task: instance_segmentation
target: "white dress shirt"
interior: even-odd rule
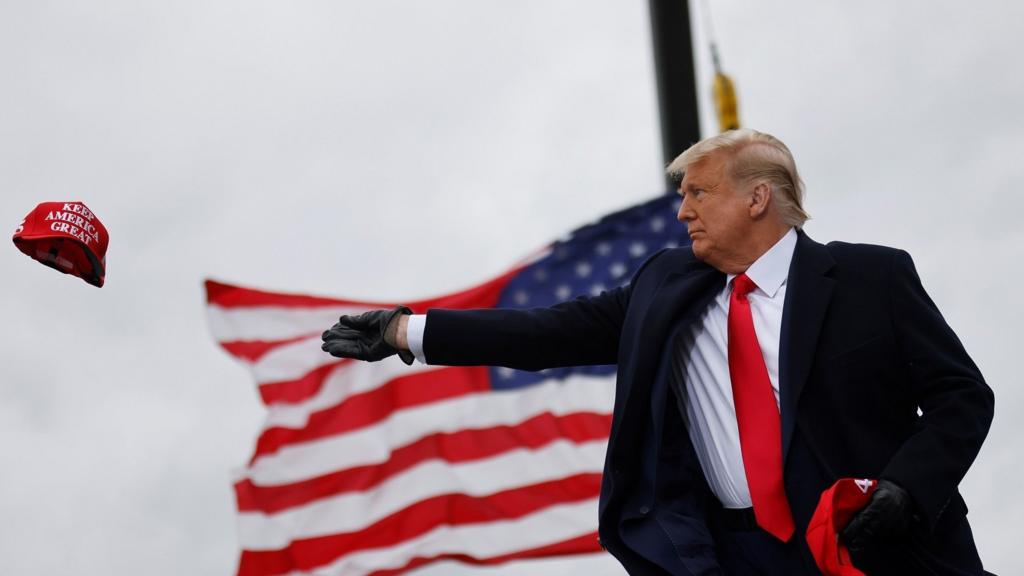
[[[726,508],[746,508],[752,506],[742,459],[728,360],[728,315],[734,275],[728,275],[726,285],[702,314],[679,339],[673,361],[673,372],[677,391],[685,385],[684,420],[702,469],[712,491]],[[778,405],[779,399],[779,357],[781,326],[787,278],[797,239],[796,231],[792,229],[751,265],[745,272],[757,287],[748,296],[755,330]]]
[[[732,282],[736,275],[728,275],[726,285],[702,314],[681,337],[673,359],[673,372],[676,386],[685,385],[684,418],[689,435],[711,490],[726,508],[746,508],[752,505],[743,465],[728,363],[727,323]],[[779,357],[781,326],[787,278],[797,239],[796,229],[790,229],[777,243],[751,265],[746,272],[757,288],[748,295],[756,334],[760,345],[777,403],[779,399]],[[422,344],[427,315],[411,315],[407,327],[408,346],[419,362],[426,363]]]
[[[411,352],[413,353],[417,361],[423,364],[426,364],[425,354],[423,348],[423,338],[425,330],[426,320],[426,314],[415,314],[410,316],[407,325],[407,343]]]

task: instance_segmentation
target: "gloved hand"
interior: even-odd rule
[[[409,315],[413,312],[405,306],[398,306],[392,310],[375,310],[355,316],[344,315],[340,317],[339,322],[323,333],[322,338],[324,342],[321,349],[336,357],[351,358],[367,361],[377,361],[396,354],[408,365],[412,364],[415,356],[408,350],[398,350],[395,337],[399,315]]]
[[[878,565],[887,548],[898,547],[903,541],[910,529],[913,518],[913,503],[908,492],[893,482],[882,479],[867,506],[854,516],[839,536],[849,551],[854,565],[862,569]]]

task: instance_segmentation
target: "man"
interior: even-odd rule
[[[681,176],[679,220],[685,223],[693,245],[659,252],[641,267],[628,285],[591,298],[580,298],[541,310],[432,310],[425,316],[408,316],[405,308],[344,318],[324,335],[324,349],[335,355],[373,360],[401,351],[403,358],[448,365],[496,365],[529,370],[584,364],[617,364],[617,390],[599,509],[601,542],[633,574],[755,574],[792,575],[819,573],[804,541],[805,529],[822,493],[839,478],[879,478],[877,491],[841,534],[857,566],[869,574],[984,574],[957,486],[976,456],[991,422],[994,395],[924,290],[907,252],[879,246],[813,242],[803,231],[802,186],[790,150],[772,135],[739,129],[703,140],[673,160],[668,172]]]

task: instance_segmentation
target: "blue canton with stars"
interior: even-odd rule
[[[681,198],[676,193],[668,193],[650,201],[605,216],[598,221],[575,230],[565,238],[554,243],[549,254],[526,267],[507,284],[500,296],[497,308],[523,308],[546,307],[580,296],[595,296],[606,290],[627,284],[634,273],[645,260],[660,250],[689,244],[686,226],[676,220]],[[544,380],[563,379],[573,374],[600,376],[615,374],[615,365],[547,369],[539,372],[521,371],[503,367],[491,367],[492,389],[500,390],[532,385]]]

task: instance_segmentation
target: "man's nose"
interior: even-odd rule
[[[685,197],[683,197],[677,214],[677,218],[680,222],[684,222],[690,220],[694,217],[692,210],[690,210],[687,204]]]

